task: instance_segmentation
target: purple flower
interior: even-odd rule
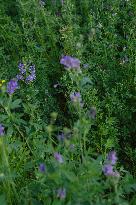
[[[29,68],[29,71],[33,73],[35,73],[35,65],[31,65]]]
[[[18,68],[20,69],[24,68],[24,64],[23,63],[19,63]]]
[[[18,67],[20,72],[22,75],[26,73],[26,69],[24,68],[24,64],[23,63],[19,63]]]
[[[117,159],[116,152],[115,151],[111,151],[111,153],[110,151],[107,157],[108,163],[109,164],[105,164],[103,167],[103,171],[106,176],[120,177],[120,175],[118,171],[114,168],[115,163],[116,165]]]
[[[17,80],[24,80],[25,77],[25,82],[28,84],[35,80],[36,76],[35,69],[35,65],[33,65],[29,66],[29,69],[27,65],[26,70],[24,64],[23,63],[19,63],[19,65],[18,65],[20,73],[16,76]]]
[[[96,117],[96,108],[94,107],[92,107],[88,113],[88,114],[91,119],[95,119]]]
[[[80,61],[76,58],[69,56],[63,56],[60,61],[60,63],[64,65],[66,68],[66,69],[75,68],[80,68]]]
[[[13,94],[14,93],[17,88],[18,90],[18,85],[17,81],[12,79],[13,80],[10,80],[7,86],[7,91],[9,94]]]
[[[1,123],[0,125],[0,136],[3,136],[4,134],[4,127]]]
[[[33,81],[33,77],[34,76],[28,75],[26,79],[26,82],[27,84]]]
[[[72,102],[81,102],[82,101],[80,92],[74,92],[70,94],[70,98]]]
[[[31,74],[27,76],[26,81],[27,85],[28,84],[34,81],[36,77],[35,72],[32,72]]]
[[[65,199],[66,197],[66,189],[64,188],[59,188],[57,191],[57,197],[61,199]]]
[[[103,170],[103,171],[106,176],[112,176],[113,174],[113,166],[110,164],[106,164],[108,165],[104,165]]]
[[[46,169],[44,164],[42,162],[39,166],[39,171],[41,172],[45,172]]]
[[[111,151],[111,153],[110,151],[107,157],[107,160],[110,161],[111,164],[114,165],[116,164],[117,160],[116,152],[115,151]]]
[[[31,72],[31,75],[33,78],[34,81],[36,79],[36,75],[35,72]]]
[[[64,161],[61,154],[60,154],[56,152],[54,153],[54,157],[59,163],[63,163]]]
[[[104,165],[103,170],[103,171],[106,177],[107,176],[120,177],[120,176],[119,172],[115,170],[114,172],[113,167],[111,164],[106,164],[108,165]]]
[[[23,80],[24,78],[25,77],[21,74],[17,74],[16,76],[17,80]]]

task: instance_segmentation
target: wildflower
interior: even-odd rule
[[[64,65],[66,69],[75,68],[80,68],[80,61],[76,58],[69,56],[63,56],[60,61],[60,63]]]
[[[30,75],[28,75],[26,79],[26,83],[29,83],[35,80],[36,78],[35,69],[35,65],[31,65],[29,68]]]
[[[82,108],[83,106],[82,100],[80,92],[74,92],[70,94],[70,98],[73,103],[79,103]]]
[[[33,71],[31,74],[27,76],[26,81],[27,85],[28,84],[34,81],[36,77],[35,73]]]
[[[36,76],[35,69],[35,65],[33,65],[29,66],[29,69],[27,65],[27,68],[24,67],[26,66],[22,63],[19,63],[19,65],[18,65],[20,73],[16,76],[17,80],[24,80],[25,78],[25,82],[28,84],[33,81],[35,80]]]
[[[0,136],[3,136],[4,134],[4,127],[1,123],[0,125]]]
[[[18,67],[20,72],[22,75],[26,73],[26,71],[25,67],[23,63],[19,63]]]
[[[60,154],[56,152],[54,153],[54,157],[59,163],[63,163],[64,161],[61,154]]]
[[[45,172],[46,169],[44,164],[42,162],[39,166],[39,171],[41,172]]]
[[[120,177],[120,176],[119,172],[115,169],[114,168],[115,163],[116,165],[117,159],[116,152],[115,151],[111,151],[111,153],[110,151],[107,157],[108,163],[109,164],[104,165],[103,170],[104,174],[107,176]]]
[[[70,98],[73,103],[79,103],[82,108],[83,106],[82,100],[80,92],[74,92],[70,94]]]
[[[21,74],[17,74],[16,76],[17,80],[23,80],[24,78],[25,77]]]
[[[12,79],[13,80],[10,80],[7,86],[7,91],[9,94],[13,94],[14,93],[17,88],[18,90],[18,84],[16,80]]]
[[[36,79],[36,75],[35,72],[31,72],[31,75],[34,81]]]
[[[107,157],[108,161],[111,161],[109,162],[113,165],[115,165],[117,160],[116,152],[115,151],[111,151],[111,153],[110,151]]]
[[[29,71],[33,73],[34,72],[35,74],[35,65],[31,65],[29,68]]]
[[[23,63],[19,63],[18,68],[20,69],[24,68],[24,64]]]
[[[92,107],[88,113],[88,114],[90,118],[95,119],[96,117],[96,108],[94,107]]]
[[[74,92],[70,94],[70,98],[72,102],[81,102],[81,96],[80,92]]]
[[[57,197],[61,199],[65,199],[66,197],[66,189],[64,188],[59,188],[57,191]]]
[[[106,164],[108,165],[104,165],[103,170],[103,171],[106,176],[112,176],[113,174],[113,166],[110,164]]]

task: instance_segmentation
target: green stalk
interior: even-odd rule
[[[3,137],[2,139],[1,137],[0,142],[1,153],[2,163],[3,164],[5,171],[6,169],[6,176],[7,174],[6,178],[7,178],[7,176],[10,178],[11,178],[11,175],[10,167],[8,159],[8,155],[7,151],[4,141]],[[17,199],[18,202],[18,197],[14,182],[13,181],[12,179],[8,180],[10,179],[8,179],[5,180],[4,185],[4,186],[6,190],[9,202],[9,204],[13,205],[12,204],[12,196],[14,191],[14,195],[15,197],[13,198]]]

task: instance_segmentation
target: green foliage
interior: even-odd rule
[[[135,94],[136,89],[135,54],[135,1],[113,0],[109,1],[97,0],[54,0],[18,0],[12,1],[6,0],[1,3],[0,16],[0,79],[7,81],[0,84],[0,122],[5,128],[5,135],[0,138],[0,204],[49,205],[73,204],[96,205],[136,205],[136,147],[136,130],[135,121],[136,117]],[[23,81],[19,83],[19,87],[12,96],[6,93],[6,87],[9,80],[15,78],[19,71],[17,67],[19,62],[36,64],[36,79],[33,83],[27,84]],[[121,177],[105,176],[102,171],[108,151],[115,149],[118,154],[118,162],[116,167]],[[74,70],[67,70],[60,64],[60,60],[63,55],[69,55],[81,60],[81,69]],[[83,106],[79,102],[71,103],[70,94],[74,92],[80,92]],[[66,199],[60,199],[57,192],[61,188],[66,188]],[[62,164],[55,160],[54,156],[55,152],[61,153],[64,159]],[[96,118],[89,115],[91,108],[96,109]],[[43,162],[46,167],[45,172],[40,171],[39,166]],[[60,141],[58,137],[62,133],[66,136],[65,140]]]

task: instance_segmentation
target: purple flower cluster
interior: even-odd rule
[[[24,64],[23,63],[19,63],[18,67],[20,72],[20,73],[16,76],[17,80],[26,80],[24,81],[28,84],[34,81],[36,78],[35,65],[32,65],[28,67],[30,68],[26,69]]]
[[[9,81],[7,85],[7,91],[10,95],[14,93],[17,88],[18,90],[18,82],[15,80],[13,79]]]
[[[80,67],[80,61],[76,58],[69,56],[63,56],[60,61],[60,64],[64,65],[67,70],[68,68],[68,70],[72,68],[73,69],[79,69]]]
[[[29,69],[26,69],[24,64],[23,63],[19,63],[18,68],[19,68],[19,72],[21,73],[17,74],[15,79],[12,79],[8,82],[7,87],[7,91],[10,95],[14,93],[15,91],[15,90],[19,88],[18,83],[18,81],[22,80],[22,81],[26,80],[24,81],[28,84],[34,81],[36,77],[35,70],[35,65],[33,65],[29,66]]]
[[[26,79],[26,83],[28,83],[32,82],[36,79],[35,66],[36,65],[33,65],[29,67],[29,72],[30,72]]]
[[[114,176],[119,177],[120,176],[118,172],[114,169],[114,165],[116,164],[117,160],[116,152],[115,151],[111,151],[111,153],[110,151],[107,157],[107,162],[103,167],[103,172],[105,175],[106,176]]]
[[[23,63],[19,63],[18,67],[20,72],[20,74],[24,75],[26,72],[26,71],[25,67]]]
[[[3,136],[4,134],[4,127],[1,123],[0,125],[0,136]]]

